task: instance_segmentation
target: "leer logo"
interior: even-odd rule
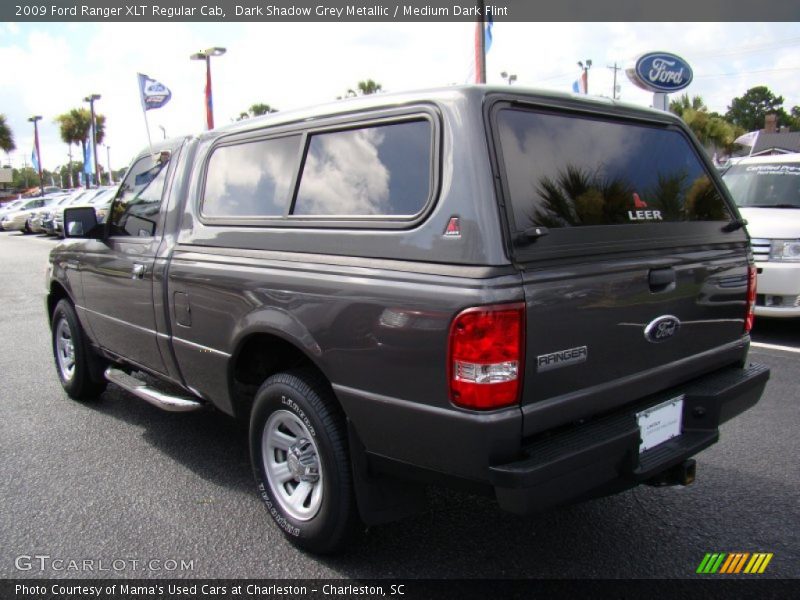
[[[701,574],[760,574],[764,573],[769,563],[773,557],[773,553],[751,553],[707,553],[695,572]]]

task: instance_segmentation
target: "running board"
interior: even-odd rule
[[[185,412],[198,410],[203,408],[204,404],[191,397],[169,395],[155,389],[143,381],[118,369],[109,366],[104,373],[106,379],[138,397],[163,410],[173,412]]]

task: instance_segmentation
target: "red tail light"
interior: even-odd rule
[[[755,315],[754,311],[756,302],[757,288],[757,271],[755,265],[750,264],[748,268],[747,308],[745,319],[745,333],[749,333],[753,327]]]
[[[449,339],[448,370],[451,402],[459,406],[474,409],[494,409],[518,403],[521,389],[525,340],[524,321],[525,309],[523,303],[472,308],[464,310],[455,317],[451,326]]]

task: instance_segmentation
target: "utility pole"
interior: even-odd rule
[[[612,97],[615,101],[617,98],[617,72],[621,70],[621,67],[618,67],[616,61],[613,66],[606,66],[610,69],[613,69],[614,73],[613,78],[613,82]]]

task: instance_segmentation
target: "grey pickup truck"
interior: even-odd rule
[[[424,503],[426,485],[450,485],[493,494],[501,508],[522,515],[640,485],[687,485],[696,477],[694,455],[718,441],[720,425],[758,402],[769,376],[768,368],[748,363],[756,278],[744,222],[701,147],[680,120],[669,114],[608,101],[504,87],[468,86],[401,94],[384,94],[253,119],[146,149],[133,161],[101,225],[90,207],[65,210],[65,240],[51,253],[47,299],[56,371],[69,397],[96,399],[110,382],[168,411],[217,410],[247,422],[257,489],[277,526],[298,546],[320,553],[340,549],[363,524],[375,525],[415,513]]]

